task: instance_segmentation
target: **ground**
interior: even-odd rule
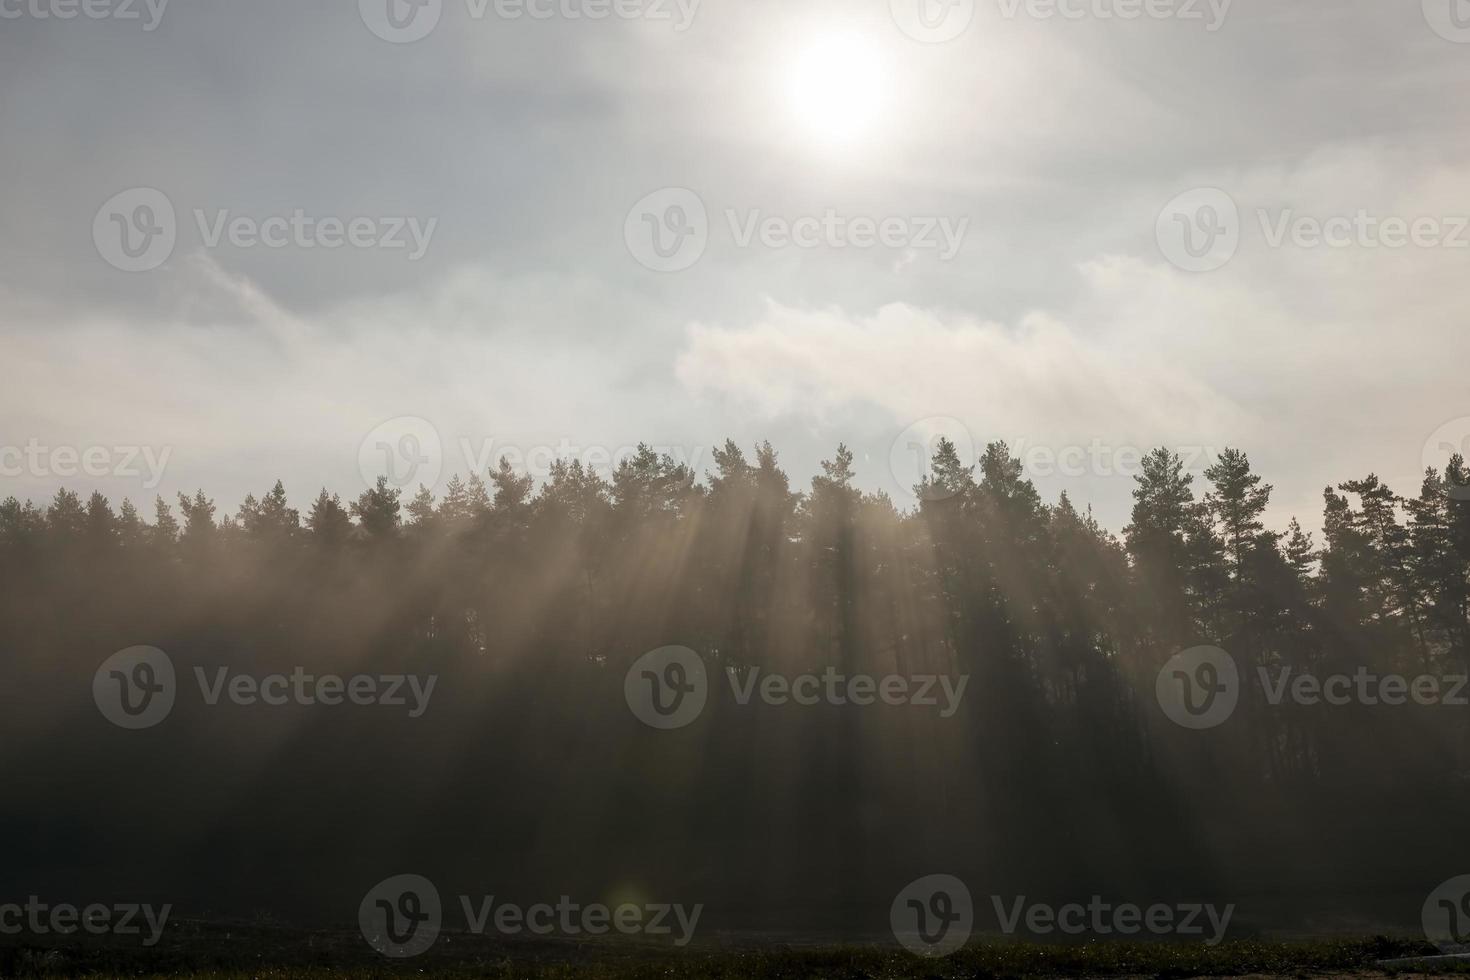
[[[1470,971],[1470,963],[1417,964],[1401,968],[1379,966],[1383,959],[1434,954],[1432,946],[1414,939],[1381,937],[1287,942],[1242,940],[1218,944],[1101,942],[1049,945],[977,938],[953,956],[927,961],[893,945],[809,946],[711,940],[685,948],[635,941],[507,940],[445,931],[429,951],[412,959],[388,960],[371,951],[354,930],[299,930],[264,924],[185,921],[171,922],[167,937],[155,947],[97,938],[0,936],[0,976],[170,977],[221,980],[312,978],[500,978],[522,980],[613,980],[654,977],[717,980],[770,977],[798,980],[862,980],[868,978],[1143,977],[1239,976],[1246,977],[1410,976]]]

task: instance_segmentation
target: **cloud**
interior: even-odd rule
[[[288,311],[247,278],[226,272],[205,255],[181,261],[169,286],[176,300],[172,314],[154,319],[123,313],[81,315],[0,294],[0,315],[12,377],[0,398],[7,424],[0,445],[24,445],[32,437],[47,445],[145,445],[172,450],[162,494],[202,486],[231,510],[235,502],[281,476],[296,499],[322,484],[350,495],[362,489],[357,463],[360,442],[381,422],[401,415],[428,419],[442,438],[445,478],[484,458],[484,447],[597,446],[616,451],[644,439],[698,456],[695,447],[710,438],[682,415],[669,413],[667,397],[641,382],[641,353],[619,355],[616,336],[568,344],[557,324],[591,319],[590,298],[571,279],[560,284],[504,279],[469,267],[421,289],[338,306],[306,316]],[[50,497],[59,481],[44,476],[5,479],[0,495]],[[73,488],[140,497],[141,483],[110,478],[97,482],[65,480]],[[618,411],[597,415],[597,404],[615,399]]]
[[[1062,436],[1097,433],[1100,424],[1116,432],[1173,436],[1240,423],[1244,413],[1227,398],[1180,368],[1120,345],[1101,346],[1087,341],[1070,325],[1044,313],[1031,313],[1013,327],[893,303],[867,316],[850,315],[838,309],[802,310],[771,302],[762,318],[744,327],[729,328],[696,323],[689,327],[687,346],[676,361],[676,377],[693,393],[726,395],[762,415],[805,414],[833,425],[844,410],[864,402],[883,408],[899,424],[937,414],[964,419],[978,430]]]

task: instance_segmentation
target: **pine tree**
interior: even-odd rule
[[[180,509],[184,517],[184,522],[180,541],[185,553],[197,558],[209,551],[214,543],[219,530],[214,523],[215,505],[213,501],[205,496],[204,491],[200,488],[192,499],[182,493],[178,495]]]
[[[142,545],[146,538],[148,529],[141,519],[135,506],[126,496],[121,503],[117,525],[119,545],[126,552],[130,552]]]
[[[316,545],[325,549],[334,549],[340,546],[350,537],[352,529],[351,519],[337,494],[329,494],[323,487],[312,506],[306,521],[306,527]]]
[[[1214,486],[1204,497],[1206,511],[1220,532],[1231,564],[1232,575],[1238,581],[1242,578],[1249,549],[1259,544],[1264,528],[1261,518],[1269,503],[1272,485],[1261,485],[1261,477],[1252,473],[1247,455],[1238,449],[1226,448],[1221,453],[1216,462],[1205,470],[1205,476]]]
[[[413,498],[406,506],[410,524],[421,534],[428,535],[433,533],[437,517],[434,496],[428,487],[421,484]]]
[[[529,501],[532,491],[533,481],[530,475],[517,475],[506,457],[502,456],[499,460],[497,468],[489,474],[494,487],[493,507],[498,511],[507,512],[518,512]],[[557,482],[565,479],[566,471],[564,466],[560,471],[553,463],[552,481]]]
[[[369,540],[384,540],[396,536],[400,525],[400,504],[401,488],[390,486],[385,476],[379,476],[374,487],[364,491],[352,505],[352,514],[358,520],[360,528]]]
[[[48,528],[62,541],[77,541],[81,539],[86,529],[87,517],[85,509],[76,493],[63,488],[58,490],[46,514]]]
[[[94,552],[99,554],[112,551],[117,544],[117,520],[106,497],[98,491],[94,491],[88,501],[86,515],[86,534],[89,546]]]
[[[171,554],[179,539],[180,527],[169,506],[162,496],[157,496],[155,502],[155,519],[149,534],[152,544],[162,553]]]
[[[1127,550],[1133,560],[1144,621],[1153,624],[1157,649],[1153,657],[1172,654],[1173,648],[1196,639],[1195,620],[1190,603],[1191,569],[1200,565],[1200,535],[1189,536],[1198,524],[1198,510],[1191,487],[1194,476],[1184,472],[1182,458],[1163,447],[1144,455],[1136,482],[1131,520],[1124,532]]]

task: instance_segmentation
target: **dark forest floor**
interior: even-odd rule
[[[182,921],[155,947],[98,938],[0,936],[0,976],[45,976],[242,978],[319,978],[476,977],[536,980],[618,980],[649,977],[736,980],[759,977],[826,980],[873,978],[1135,977],[1253,976],[1257,977],[1396,976],[1470,972],[1470,962],[1455,962],[1384,967],[1379,960],[1434,954],[1423,941],[1380,937],[1289,942],[1229,941],[1220,944],[1099,942],[1051,945],[976,937],[968,946],[946,959],[925,960],[892,945],[804,946],[781,944],[699,942],[683,950],[667,944],[618,940],[507,940],[445,931],[424,955],[394,961],[375,954],[352,929],[306,931],[273,926]]]

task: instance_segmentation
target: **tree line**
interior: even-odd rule
[[[1143,457],[1130,522],[1117,536],[1066,497],[1046,504],[1004,443],[991,443],[973,466],[940,440],[909,510],[857,487],[853,454],[843,445],[798,492],[767,442],[749,454],[727,440],[705,476],[644,446],[605,478],[574,461],[557,461],[540,487],[508,464],[408,496],[383,478],[348,502],[325,490],[299,511],[280,483],[225,515],[203,491],[155,503],[150,521],[131,503],[59,490],[48,504],[0,502],[0,644],[10,657],[16,704],[0,765],[15,793],[0,812],[7,833],[36,833],[42,812],[75,814],[47,831],[2,882],[28,888],[57,875],[102,889],[144,888],[205,909],[349,917],[362,885],[407,868],[448,879],[493,876],[506,890],[579,889],[590,898],[620,886],[703,901],[733,926],[879,922],[902,881],[939,869],[1010,887],[1016,893],[1256,897],[1264,916],[1306,917],[1323,908],[1414,921],[1417,899],[1470,854],[1455,829],[1470,810],[1466,708],[1268,703],[1258,690],[1261,673],[1470,673],[1470,473],[1459,455],[1402,497],[1372,474],[1325,489],[1322,535],[1265,526],[1272,490],[1238,449],[1223,450],[1197,485],[1177,454],[1161,448]],[[111,729],[87,699],[93,669],[112,651],[138,643],[164,648],[186,676],[192,667],[432,672],[441,678],[435,708],[416,722],[366,711],[255,710],[182,703],[168,722],[144,733]],[[949,719],[904,707],[740,705],[718,697],[688,730],[658,733],[637,722],[622,699],[624,672],[641,653],[670,643],[691,647],[717,672],[968,675],[965,709]],[[1159,670],[1178,651],[1207,643],[1229,652],[1247,685],[1235,716],[1213,731],[1186,731],[1165,719],[1154,697]]]

